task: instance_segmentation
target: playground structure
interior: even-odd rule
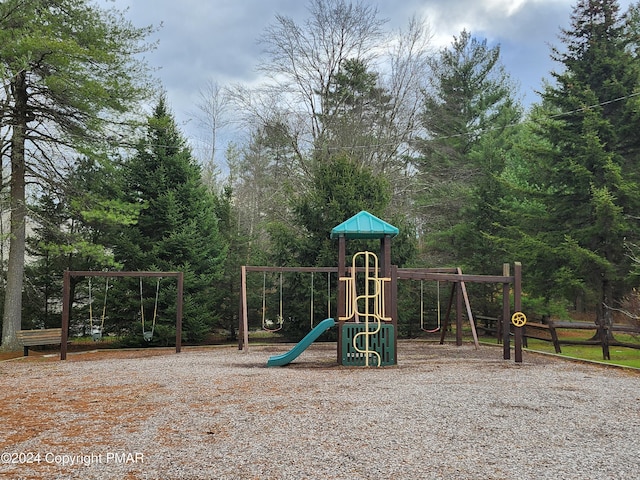
[[[440,331],[440,344],[444,343],[446,333],[449,327],[452,307],[455,298],[456,304],[456,315],[455,319],[456,331],[456,345],[462,345],[463,308],[466,312],[476,348],[479,346],[475,322],[472,312],[466,287],[466,283],[488,284],[502,284],[502,319],[500,333],[503,346],[503,357],[506,361],[511,357],[511,338],[512,332],[514,339],[514,357],[516,362],[522,362],[523,331],[526,323],[526,316],[523,324],[518,325],[510,321],[516,313],[521,313],[521,301],[522,267],[519,262],[515,262],[512,274],[510,264],[503,264],[503,275],[486,275],[464,274],[460,268],[428,268],[424,269],[404,268],[396,268],[392,269],[393,274],[400,280],[436,281],[442,283],[451,283],[452,287],[446,312]],[[510,294],[513,294],[513,315],[511,309]]]
[[[343,365],[392,365],[397,363],[398,280],[418,280],[453,284],[446,314],[441,329],[440,344],[444,343],[454,299],[456,303],[456,345],[462,345],[463,309],[467,315],[476,348],[479,344],[473,316],[466,288],[466,283],[502,283],[503,303],[502,314],[504,319],[512,319],[510,296],[513,292],[515,312],[524,316],[524,324],[514,324],[515,362],[522,362],[523,328],[527,318],[521,313],[521,265],[516,262],[511,276],[509,264],[503,264],[503,275],[464,275],[459,268],[449,269],[399,268],[391,263],[391,239],[399,233],[398,229],[364,210],[332,229],[330,238],[338,240],[338,267],[285,267],[241,266],[241,300],[240,305],[238,346],[239,350],[248,350],[249,335],[247,297],[247,272],[259,272],[338,273],[337,304],[337,363]],[[347,265],[346,242],[350,239],[380,239],[380,253],[358,252],[352,256],[351,266]],[[296,349],[296,355],[283,355],[281,359],[272,361],[273,365],[286,365],[285,361],[291,361],[311,344],[309,335],[317,339],[320,333],[315,327]],[[511,324],[505,320],[502,325],[503,359],[510,359]]]
[[[376,367],[395,363],[396,337],[394,328],[387,328],[383,323],[392,321],[391,317],[387,315],[385,295],[386,287],[391,281],[390,277],[379,277],[379,258],[372,252],[364,251],[353,254],[350,275],[346,277],[340,277],[340,282],[344,282],[345,298],[345,314],[338,319],[346,323],[342,325],[342,348],[341,363],[344,365],[363,364],[368,367],[372,358],[376,359]],[[363,276],[362,280],[363,292],[358,292],[358,260],[362,261]],[[350,326],[345,322],[353,322]],[[362,324],[360,319],[365,319]],[[369,327],[373,323],[374,327]]]
[[[117,277],[132,277],[140,279],[141,313],[143,336],[146,342],[152,339],[157,313],[159,282],[160,278],[167,277],[173,277],[177,279],[176,309],[176,337],[175,342],[176,354],[181,352],[181,340],[183,313],[184,272],[132,271],[73,271],[65,270],[63,277],[62,322],[60,359],[66,361],[69,329],[70,305],[70,281],[72,277],[86,277],[90,278],[101,277],[107,279]],[[151,330],[146,332],[144,323],[145,319],[144,307],[142,303],[142,278],[157,278],[155,303]],[[95,341],[101,339],[106,307],[106,292],[109,286],[105,286],[105,296],[103,307],[101,328],[94,330],[91,297],[89,304],[90,310],[91,334]]]

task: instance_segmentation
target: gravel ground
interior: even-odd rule
[[[381,368],[348,368],[335,365],[335,344],[313,345],[288,367],[265,368],[268,356],[286,351],[289,346],[252,347],[247,354],[232,347],[188,348],[176,355],[167,350],[136,350],[74,354],[65,362],[39,357],[0,363],[0,453],[0,479],[404,479],[640,479],[640,373],[570,362],[525,352],[523,364],[502,360],[502,348],[440,345],[420,342],[399,342],[399,365]]]

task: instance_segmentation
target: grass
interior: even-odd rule
[[[562,352],[560,356],[568,357],[591,361],[595,361],[607,364],[626,366],[627,367],[640,368],[640,349],[636,349],[624,347],[610,346],[609,349],[611,360],[603,360],[602,349],[600,345],[561,345]],[[528,341],[528,349],[548,353],[553,353],[555,352],[552,342],[549,342],[530,338]],[[618,340],[630,343],[636,343],[639,341],[629,336],[615,335]],[[584,332],[580,332],[575,334],[571,335],[572,339],[584,338]]]
[[[616,365],[640,369],[640,349],[616,346],[609,347],[610,360],[603,360],[602,347],[599,345],[571,345],[561,344],[562,353],[558,356],[596,362],[607,364]],[[590,339],[596,330],[582,330],[560,329],[558,333],[560,339],[571,340],[577,341]],[[532,338],[528,338],[528,350],[541,352],[555,354],[555,350],[552,342]],[[640,336],[622,333],[619,332],[614,335],[616,340],[624,343],[640,345]],[[465,340],[471,341],[470,332],[466,330],[463,332]],[[482,340],[486,340],[491,337],[483,337]],[[513,337],[510,344],[513,348]]]

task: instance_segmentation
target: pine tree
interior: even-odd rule
[[[474,207],[479,192],[474,187],[500,174],[501,154],[496,152],[496,145],[510,143],[500,138],[510,133],[508,129],[520,119],[520,107],[514,99],[515,88],[501,63],[499,46],[490,47],[486,41],[475,38],[465,30],[453,41],[451,46],[442,50],[432,63],[432,89],[424,92],[424,109],[421,121],[426,134],[418,144],[420,155],[415,161],[418,172],[418,201],[420,229],[429,246],[429,262],[433,264],[446,264],[454,258],[459,263],[462,257],[461,246],[469,246],[468,239],[462,240],[461,236],[478,217]],[[485,151],[492,142],[491,152]]]
[[[116,257],[123,265],[125,270],[185,271],[184,321],[185,341],[197,341],[202,339],[211,329],[218,319],[218,292],[215,286],[222,276],[222,270],[227,252],[227,245],[219,231],[217,212],[217,198],[208,191],[202,180],[200,170],[167,108],[165,100],[161,98],[148,122],[146,136],[141,139],[137,147],[137,154],[124,164],[125,198],[129,201],[143,203],[146,207],[141,213],[136,224],[126,230],[116,250]],[[175,311],[175,291],[167,290],[161,297],[161,311],[168,312]],[[164,341],[173,337],[175,332],[166,326]],[[173,315],[166,315],[168,326],[173,323]]]
[[[117,198],[122,190],[121,179],[111,162],[100,163],[88,158],[80,158],[71,167],[70,171],[65,177],[64,188],[47,188],[30,208],[34,226],[32,235],[27,238],[27,253],[34,259],[26,268],[29,287],[25,299],[23,323],[50,327],[59,325],[61,295],[62,291],[62,274],[64,270],[97,270],[122,267],[113,259],[113,240],[123,226],[134,225],[142,208],[141,204],[126,203]],[[87,281],[75,276],[70,278],[70,294],[71,308],[79,300],[86,305]],[[79,284],[82,288],[76,298],[76,288]],[[73,327],[73,309],[70,308],[71,320]]]
[[[400,228],[400,235],[394,238],[392,263],[402,265],[411,259],[415,251],[413,229],[405,220],[387,216],[391,195],[389,183],[385,177],[345,155],[337,155],[315,165],[310,189],[290,202],[293,215],[292,226],[279,222],[270,223],[269,232],[273,241],[271,264],[289,266],[336,266],[338,252],[336,241],[330,239],[331,229],[345,220],[363,210],[385,219]],[[309,275],[288,279],[287,292],[289,319],[285,324],[284,331],[294,337],[309,330]],[[379,251],[379,241],[353,240],[349,246],[351,253],[364,250]],[[316,285],[326,284],[324,279],[318,278]]]
[[[85,0],[34,1],[6,0],[0,3],[0,76],[4,87],[0,92],[0,124],[2,131],[2,153],[11,157],[10,194],[11,230],[3,319],[2,348],[8,350],[19,348],[15,332],[21,328],[23,279],[25,260],[27,183],[32,180],[41,184],[56,181],[61,151],[96,151],[105,140],[108,127],[120,128],[124,117],[136,102],[143,100],[148,90],[145,66],[136,55],[148,49],[144,41],[151,29],[136,29],[115,10],[104,10]]]
[[[540,133],[549,145],[549,150],[538,158],[543,175],[540,181],[543,191],[547,192],[544,230],[534,234],[554,255],[546,261],[555,267],[549,273],[549,285],[579,301],[585,300],[595,308],[598,322],[611,323],[610,307],[625,293],[630,266],[625,250],[626,242],[634,242],[640,234],[634,220],[640,216],[640,201],[638,185],[640,137],[638,133],[637,102],[634,97],[639,81],[638,59],[630,48],[623,16],[616,0],[579,0],[572,14],[570,28],[562,31],[563,49],[553,48],[551,57],[560,63],[561,71],[552,73],[556,84],[547,86],[543,94],[544,106],[553,114],[553,118],[540,121]]]

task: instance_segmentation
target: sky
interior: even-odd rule
[[[222,86],[240,83],[247,85],[260,83],[257,67],[262,51],[258,40],[268,26],[274,24],[276,15],[284,15],[301,24],[309,17],[307,0],[112,0],[118,10],[128,9],[125,15],[135,26],[162,26],[150,39],[158,40],[157,48],[145,56],[166,92],[169,104],[185,136],[192,142],[199,135],[193,117],[201,90],[212,81]],[[434,46],[446,47],[464,28],[477,38],[486,39],[489,45],[500,45],[502,63],[518,86],[522,102],[527,106],[537,101],[536,91],[541,89],[542,82],[557,66],[549,57],[551,45],[559,46],[559,30],[568,26],[575,0],[370,0],[378,9],[380,18],[387,19],[386,30],[393,31],[406,27],[412,16],[420,16],[426,19],[432,31]],[[620,0],[621,11],[626,11],[632,0]]]

